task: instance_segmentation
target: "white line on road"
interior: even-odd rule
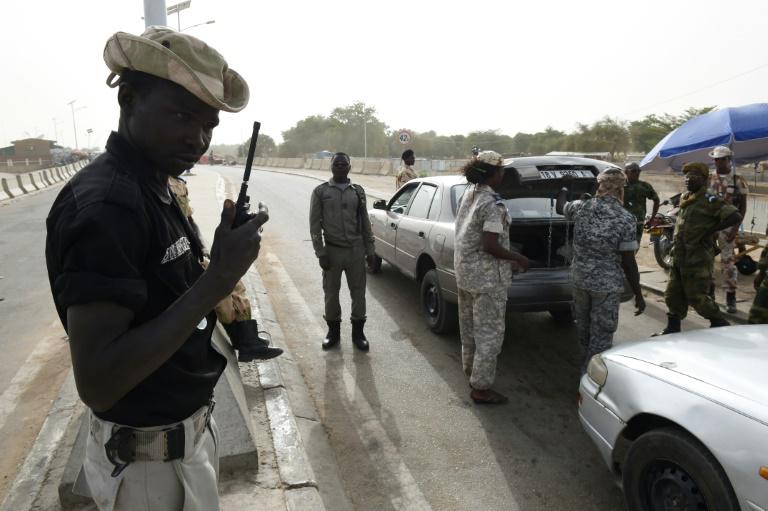
[[[37,376],[47,360],[49,360],[54,352],[61,347],[62,341],[60,337],[53,337],[49,336],[40,341],[32,352],[27,358],[23,365],[17,372],[7,388],[0,396],[0,431],[3,428],[9,415],[11,414],[18,404],[20,397],[31,383]]]
[[[347,412],[354,418],[352,422],[360,439],[365,446],[373,466],[380,467],[380,472],[389,474],[393,479],[395,494],[389,496],[394,509],[412,511],[431,510],[431,507],[421,491],[416,481],[370,405],[357,385],[354,377],[345,366],[343,372],[343,385],[338,390],[345,392]],[[324,332],[315,319],[309,307],[276,255],[268,252],[265,256],[271,269],[281,283],[281,293],[287,297],[293,307],[299,308],[299,316],[305,319],[308,330],[318,332],[313,337],[321,338]]]

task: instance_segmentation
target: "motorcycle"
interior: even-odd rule
[[[664,212],[658,212],[653,219],[648,214],[644,227],[644,231],[650,234],[650,241],[653,246],[654,256],[659,266],[666,270],[672,268],[672,258],[671,251],[673,244],[673,238],[676,220],[677,215],[679,211],[679,205],[682,194],[679,193],[660,203],[663,206],[672,206]]]

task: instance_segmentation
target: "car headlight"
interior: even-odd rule
[[[607,380],[608,374],[607,365],[599,353],[590,359],[587,369],[587,373],[590,379],[594,381],[598,386],[602,387]]]

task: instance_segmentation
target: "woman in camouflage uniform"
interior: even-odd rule
[[[528,258],[510,250],[509,239],[510,216],[501,198],[495,191],[503,179],[502,156],[493,151],[482,151],[464,166],[463,173],[472,185],[468,186],[462,198],[455,222],[456,230],[454,262],[458,292],[459,314],[463,367],[472,389],[470,395],[474,402],[480,404],[501,404],[509,401],[506,397],[490,388],[494,382],[497,358],[504,340],[507,292],[512,276],[510,261],[517,263],[523,270],[528,268]]]

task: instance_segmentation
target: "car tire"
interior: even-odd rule
[[[368,266],[367,268],[368,272],[372,274],[376,274],[381,273],[382,269],[382,262],[383,262],[382,258],[376,255],[374,255],[374,261],[372,266]]]
[[[557,309],[553,310],[549,310],[549,313],[556,324],[565,326],[573,324],[574,318],[571,310],[565,309]]]
[[[449,303],[444,300],[442,290],[440,286],[437,272],[434,268],[426,272],[422,279],[420,287],[420,300],[424,316],[430,329],[434,332],[440,334],[453,332],[457,329],[458,323],[458,311],[455,304]]]
[[[704,509],[722,511],[738,511],[740,507],[727,476],[713,455],[697,439],[675,427],[653,430],[642,435],[632,443],[627,453],[622,469],[622,480],[628,511],[660,511],[671,508],[665,506],[671,499],[681,505],[678,509]]]

